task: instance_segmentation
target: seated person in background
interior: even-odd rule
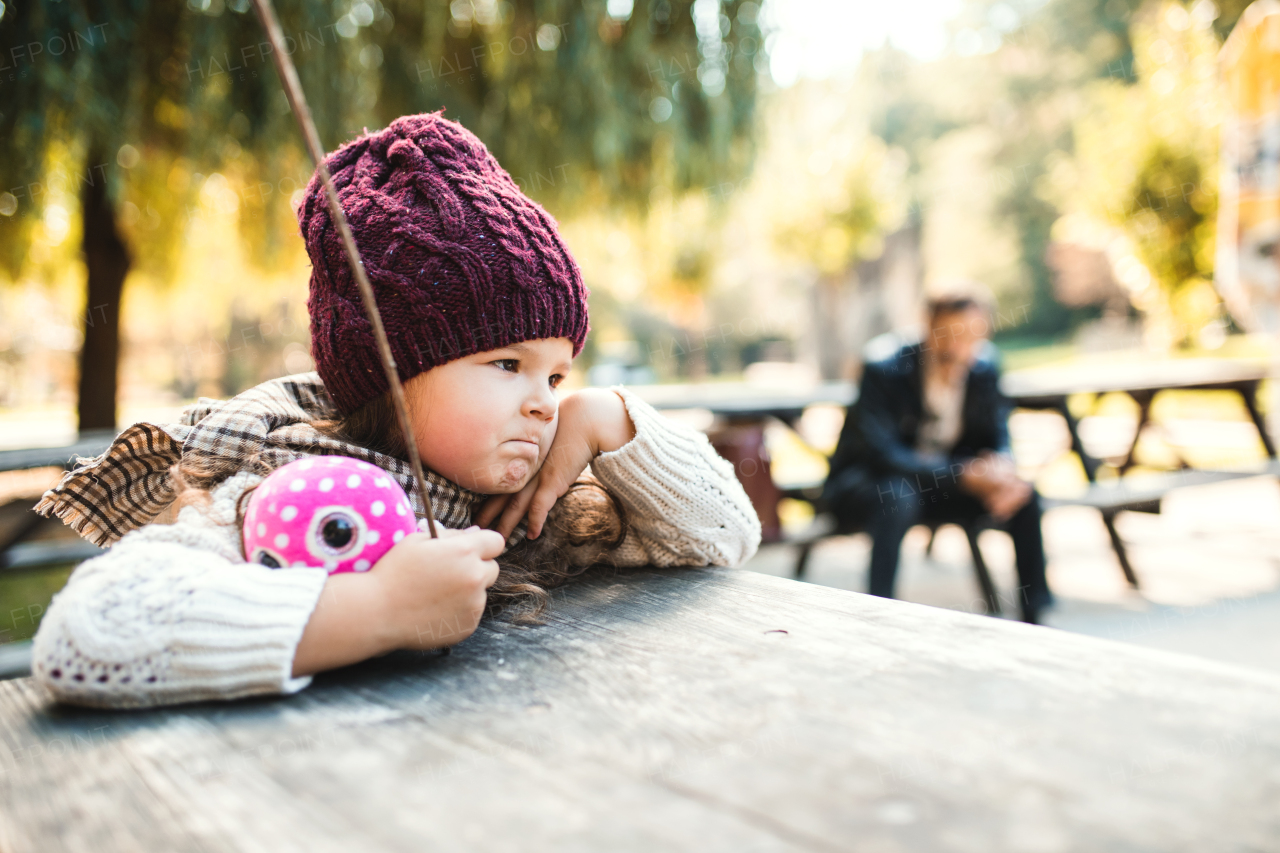
[[[866,530],[873,538],[869,584],[870,594],[892,598],[901,540],[915,523],[972,521],[985,514],[1011,535],[1015,547],[1022,620],[1037,624],[1041,610],[1053,601],[1046,581],[1039,498],[1032,486],[1018,477],[1010,454],[1007,421],[1010,405],[998,388],[999,370],[992,360],[979,357],[992,324],[986,300],[972,292],[930,298],[927,308],[927,335],[922,343],[905,345],[886,359],[866,363],[859,396],[847,415],[823,492],[823,504],[835,514],[841,529]]]

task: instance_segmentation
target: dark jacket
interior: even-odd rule
[[[1009,452],[1007,421],[1011,406],[999,389],[999,369],[993,357],[978,358],[970,369],[964,396],[962,433],[949,458],[925,456],[915,449],[923,414],[923,358],[920,343],[904,346],[890,358],[865,364],[858,400],[850,407],[835,453],[832,457],[829,483],[850,477],[837,476],[855,470],[872,480],[895,475],[935,475],[941,469],[974,457],[982,450]]]

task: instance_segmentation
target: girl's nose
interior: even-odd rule
[[[537,384],[526,399],[523,409],[524,414],[535,417],[539,417],[545,420],[550,420],[556,413],[558,402],[553,390],[545,381]]]

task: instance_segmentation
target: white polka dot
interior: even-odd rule
[[[329,560],[325,562],[324,566],[327,570],[332,571],[338,567],[338,561],[334,560]]]
[[[303,470],[307,470],[313,467],[315,461],[311,459],[305,459],[299,463],[299,468]]]
[[[266,536],[266,525],[263,523],[258,523],[256,528],[256,532],[259,537]]]
[[[375,517],[379,517],[383,515],[386,509],[385,504],[381,501],[374,501],[370,507],[370,511]]]
[[[362,559],[355,562],[354,569],[357,572],[363,572],[368,571],[371,566],[370,561]]]
[[[389,484],[387,478],[379,477],[374,480],[374,485],[379,488],[386,488]]]
[[[322,492],[328,492],[332,490],[334,486],[334,479],[326,477],[321,480],[319,484],[319,490]]]
[[[276,511],[276,504],[274,501],[268,505],[268,511],[274,514]]]
[[[393,541],[398,544],[404,537],[404,531],[400,530],[396,530],[393,536]]]
[[[349,488],[355,488],[359,487],[361,480],[359,476],[353,474],[348,477],[346,481],[346,486]]]
[[[297,516],[298,512],[297,508],[295,506],[289,505],[282,510],[279,517],[286,522],[291,521]]]
[[[284,548],[288,546],[289,542],[289,534],[281,533],[276,535],[273,541],[277,548]]]
[[[307,565],[304,561],[298,560],[291,564],[292,567],[307,567]]]
[[[289,487],[291,491],[298,492],[302,491],[306,486],[305,480],[301,478],[296,478],[291,481]]]
[[[406,514],[406,506],[402,502],[396,504],[396,514],[402,516]]]
[[[368,535],[368,542],[371,544],[376,544],[380,539],[380,532],[376,530],[370,530],[367,535]]]

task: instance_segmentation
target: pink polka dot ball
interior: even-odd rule
[[[374,465],[344,455],[301,458],[274,471],[252,492],[244,519],[243,537],[246,560],[273,567],[322,567],[331,574],[368,571],[391,547],[416,530],[416,521],[408,496],[392,476]]]

